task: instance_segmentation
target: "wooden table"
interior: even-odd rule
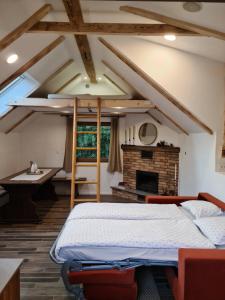
[[[42,169],[51,169],[48,173],[37,180],[11,180],[15,177],[22,174],[28,170],[24,170],[5,178],[0,180],[0,184],[9,194],[9,203],[1,208],[0,223],[36,223],[40,221],[36,208],[35,200],[41,199],[42,200],[57,200],[57,198],[54,187],[51,180],[61,168],[39,168]]]
[[[0,300],[19,300],[20,298],[20,267],[23,261],[22,259],[0,259]]]

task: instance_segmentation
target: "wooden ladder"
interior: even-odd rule
[[[101,152],[101,100],[99,97],[96,101],[97,114],[95,116],[86,114],[82,114],[78,113],[78,108],[79,108],[78,104],[79,100],[77,98],[74,100],[73,123],[73,137],[72,150],[73,148],[72,155],[72,165],[71,188],[71,195],[70,208],[72,209],[76,203],[85,202],[100,202],[100,174]],[[96,198],[75,198],[75,190],[77,184],[92,184],[96,185]],[[97,172],[96,181],[89,180],[83,181],[76,181],[76,171],[78,167],[97,167]],[[80,134],[95,134],[97,138],[97,143],[96,147],[77,147],[77,136]],[[96,151],[96,163],[77,163],[77,150],[92,150]],[[97,127],[97,131],[77,131],[77,125],[78,121],[83,118],[92,118],[90,119],[96,118]]]

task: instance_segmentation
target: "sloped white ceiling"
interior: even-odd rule
[[[211,117],[213,107],[210,102],[215,97],[221,97],[216,92],[216,88],[211,93],[207,86],[207,94],[203,88],[210,82],[207,72],[211,69],[214,74],[210,83],[222,91],[221,81],[217,82],[217,76],[221,77],[222,67],[224,72],[225,52],[225,42],[213,38],[199,37],[178,37],[174,43],[167,42],[161,37],[143,37],[105,36],[107,40],[111,42],[140,67],[157,80],[203,121],[210,127],[216,127]],[[134,1],[81,1],[85,22],[108,22],[153,23],[150,20],[119,11],[120,5],[127,5],[140,7],[152,10],[166,15],[212,28],[225,32],[225,3],[203,3],[203,9],[198,13],[190,13],[183,11],[181,2],[166,2]],[[198,132],[202,130],[175,108],[167,102],[139,77],[100,44],[95,34],[88,37],[96,70],[97,76],[102,76],[104,72],[109,75],[120,85],[130,92],[134,93],[136,89],[148,98],[153,100],[187,129],[191,132]],[[25,20],[45,3],[52,3],[54,10],[43,20],[56,21],[64,21],[68,20],[61,0],[0,0],[0,39]],[[0,82],[6,78],[55,39],[59,35],[53,34],[31,34],[25,34],[0,53]],[[65,41],[29,70],[30,74],[41,83],[69,59],[74,59],[74,73],[81,73],[82,77],[86,75],[73,35],[66,35]],[[131,85],[130,87],[101,63],[102,58],[112,63],[117,70]],[[15,51],[19,56],[19,61],[11,66],[6,63],[6,57]],[[189,70],[189,80],[185,80],[184,74]],[[179,62],[182,57],[186,57],[181,65]],[[205,67],[206,76],[202,76],[203,71]],[[186,52],[196,54],[187,56]],[[166,47],[156,46],[163,43]],[[201,77],[200,88],[198,84]],[[172,48],[183,50],[178,51]],[[207,58],[207,62],[202,57]],[[155,56],[155,59],[149,59]]]

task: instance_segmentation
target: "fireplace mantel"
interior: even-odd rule
[[[179,147],[163,146],[159,147],[155,146],[146,146],[132,145],[128,145],[122,144],[121,147],[122,150],[125,151],[151,151],[155,152],[155,151],[159,152],[160,151],[164,152],[168,152],[179,153],[180,152],[180,148]]]

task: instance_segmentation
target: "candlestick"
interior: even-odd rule
[[[133,139],[135,139],[135,129],[136,129],[134,124],[133,129]]]
[[[131,141],[131,128],[129,126],[129,144]]]

